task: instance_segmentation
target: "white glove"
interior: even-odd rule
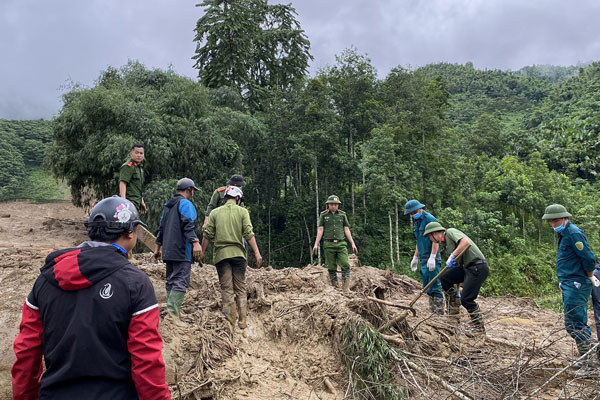
[[[416,271],[418,267],[419,261],[418,257],[414,255],[410,265],[411,271],[414,272]]]
[[[590,279],[594,287],[600,287],[600,280],[594,275],[593,275],[588,279]]]
[[[431,254],[428,260],[427,265],[429,271],[431,272],[435,270],[436,266],[436,254]]]

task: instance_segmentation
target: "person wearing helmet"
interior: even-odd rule
[[[142,225],[136,208],[129,200],[116,196],[101,200],[92,210],[89,218],[85,223],[90,240],[74,248],[59,250],[50,253],[23,306],[20,331],[14,343],[16,360],[12,368],[13,399],[55,398],[60,399],[170,399],[170,393],[165,378],[165,368],[161,352],[163,342],[158,329],[160,314],[153,287],[147,275],[129,262],[126,255],[136,244],[138,225]],[[43,373],[42,356],[46,367]]]
[[[167,310],[169,319],[179,326],[184,325],[181,319],[181,309],[184,297],[189,284],[192,263],[195,259],[201,262],[203,255],[199,240],[195,231],[197,215],[195,207],[191,201],[197,188],[193,180],[186,178],[182,178],[177,183],[176,188],[177,192],[164,206],[156,239],[155,257],[159,258],[162,254],[162,259],[166,265],[166,276]]]
[[[225,197],[224,199],[226,190],[229,186],[235,186],[239,188],[243,188],[246,184],[243,177],[237,174],[233,174],[225,186],[217,188],[213,193],[210,200],[205,212],[205,216],[202,228],[203,232],[208,222],[208,218],[211,211],[216,208],[222,206],[226,202]],[[242,206],[244,205],[243,198],[239,204]]]
[[[144,168],[145,149],[143,144],[134,144],[130,150],[129,159],[121,165],[119,176],[119,195],[131,201],[141,213],[146,213],[146,206],[143,197],[144,173]]]
[[[404,215],[409,215],[413,218],[414,224],[414,233],[416,240],[416,248],[410,266],[412,271],[415,272],[419,266],[419,270],[423,286],[424,287],[440,272],[441,260],[438,243],[433,243],[428,237],[423,235],[426,225],[431,222],[437,222],[437,219],[431,214],[423,210],[425,206],[417,200],[409,200],[404,207]],[[429,303],[432,313],[439,315],[443,315],[444,307],[440,281],[438,279],[426,292],[429,298]]]
[[[479,306],[476,301],[482,285],[489,275],[489,268],[484,256],[476,244],[461,231],[454,228],[445,229],[439,222],[429,222],[425,228],[424,235],[428,237],[433,243],[442,244],[444,252],[449,255],[446,264],[447,270],[440,279],[442,288],[446,296],[446,305],[449,316],[455,316],[458,323],[460,311],[460,303],[469,313],[473,327],[473,332],[485,334],[484,320]],[[458,292],[455,285],[462,283],[463,287],[459,302]]]
[[[547,220],[549,224],[558,234],[558,248],[556,258],[556,271],[562,293],[564,318],[565,327],[567,331],[576,342],[580,356],[585,356],[581,367],[576,373],[580,375],[587,375],[596,371],[594,367],[596,355],[588,351],[594,346],[591,337],[591,330],[587,323],[587,303],[592,291],[592,286],[600,286],[600,282],[594,275],[596,257],[590,248],[584,232],[569,221],[570,214],[565,207],[559,204],[552,204],[546,208],[541,220]]]
[[[247,264],[247,255],[244,245],[244,239],[249,243],[256,257],[258,267],[262,266],[262,258],[258,248],[248,210],[239,205],[243,197],[243,193],[240,187],[230,185],[225,192],[225,204],[215,209],[210,213],[203,237],[202,248],[205,252],[209,242],[213,242],[214,260],[221,288],[222,302],[222,311],[233,327],[238,319],[238,327],[244,330],[247,326],[247,298],[245,282],[245,275]]]
[[[323,249],[329,273],[331,285],[337,288],[337,266],[340,265],[342,272],[343,290],[348,292],[350,285],[350,267],[348,257],[346,239],[350,242],[353,252],[358,255],[358,251],[351,234],[347,217],[345,212],[338,209],[341,202],[337,195],[330,195],[326,202],[328,208],[322,212],[319,217],[317,235],[313,249],[313,253],[317,253],[319,243],[323,237]]]

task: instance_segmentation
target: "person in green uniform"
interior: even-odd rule
[[[350,269],[347,250],[346,239],[350,242],[353,252],[358,255],[358,251],[351,234],[347,217],[345,212],[338,209],[341,202],[337,195],[331,195],[326,202],[328,209],[320,213],[316,238],[312,253],[317,253],[319,243],[322,237],[324,241],[323,248],[332,286],[337,286],[337,267],[339,264],[342,270],[343,290],[349,290],[350,282]]]
[[[455,284],[463,283],[463,287],[460,299],[460,303],[469,313],[473,326],[473,332],[485,334],[484,320],[479,305],[475,301],[484,282],[489,274],[489,268],[484,256],[476,244],[461,231],[454,228],[445,229],[439,222],[429,222],[425,228],[424,234],[434,243],[441,244],[443,251],[449,255],[446,264],[447,270],[440,279],[442,288],[445,294],[447,309],[450,316],[456,316],[457,320],[459,315],[459,299]]]
[[[235,186],[241,188],[245,186],[246,184],[243,177],[241,175],[233,174],[225,186],[215,189],[212,195],[209,203],[206,209],[205,214],[204,222],[202,228],[203,231],[208,223],[208,217],[212,210],[225,204],[225,194],[227,187],[231,186]],[[243,207],[243,198],[239,204]]]
[[[143,165],[142,166],[145,156],[145,147],[141,144],[134,144],[130,150],[129,159],[120,167],[119,182],[119,196],[131,201],[141,213],[145,213],[146,207],[143,197],[144,174]]]
[[[552,204],[546,208],[542,219],[547,221],[557,234],[559,238],[556,259],[556,271],[560,284],[563,301],[564,322],[566,330],[575,341],[580,355],[584,357],[581,364],[581,368],[575,373],[583,377],[597,372],[597,356],[591,350],[594,345],[591,335],[591,330],[587,322],[587,304],[594,286],[600,286],[600,282],[594,275],[596,260],[583,231],[569,221],[570,214],[565,207],[559,204]]]
[[[210,213],[203,237],[202,248],[205,252],[209,242],[213,242],[214,260],[220,284],[222,297],[222,311],[233,327],[239,315],[238,326],[244,330],[247,326],[247,299],[245,281],[245,274],[247,265],[244,239],[248,242],[255,254],[258,268],[262,265],[262,258],[253,231],[248,210],[239,205],[243,196],[241,188],[234,186],[228,186],[224,196],[226,203],[222,206],[215,209]]]

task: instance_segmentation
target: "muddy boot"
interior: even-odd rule
[[[337,271],[329,271],[329,274],[331,285],[335,288],[339,287],[338,286]]]
[[[598,364],[596,358],[595,352],[588,352],[593,346],[593,341],[585,341],[577,343],[578,351],[580,357],[586,355],[580,361],[574,364],[580,367],[574,373],[575,376],[582,377],[596,376],[598,373]]]
[[[342,274],[342,281],[343,279],[342,289],[343,291],[348,292],[350,287],[350,275],[349,271],[343,271]]]
[[[472,333],[477,334],[485,334],[485,330],[483,317],[480,309],[478,305],[473,311],[469,313],[471,319],[472,325]]]
[[[445,306],[446,312],[451,322],[458,324],[460,320],[460,301],[457,295],[456,287],[452,286],[449,290],[445,292]]]
[[[169,295],[167,305],[167,309],[168,313],[172,320],[174,324],[178,326],[183,327],[187,326],[181,319],[181,309],[185,293],[186,292],[176,291],[171,291]],[[171,304],[171,308],[169,310],[169,300]]]
[[[237,301],[238,312],[239,318],[238,323],[238,327],[241,329],[245,329],[247,326],[247,302],[245,301]]]
[[[444,301],[442,297],[430,297],[430,305],[432,313],[436,315],[444,315]]]
[[[237,320],[238,315],[237,314],[237,309],[233,302],[230,303],[225,305],[223,305],[223,312],[225,316],[230,323],[232,327],[234,327]]]

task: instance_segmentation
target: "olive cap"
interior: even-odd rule
[[[326,204],[341,204],[341,201],[340,201],[338,196],[334,195],[330,195],[332,196],[329,196],[326,202]]]
[[[542,220],[557,219],[559,218],[570,217],[572,216],[566,209],[563,205],[557,204],[553,204],[546,207],[544,215],[542,216]]]
[[[425,230],[423,236],[426,236],[431,233],[439,231],[445,231],[445,228],[438,222],[431,222],[426,225]]]
[[[405,204],[404,209],[404,215],[407,215],[414,211],[418,210],[425,207],[426,206],[417,200],[413,199],[414,200],[410,200]]]

